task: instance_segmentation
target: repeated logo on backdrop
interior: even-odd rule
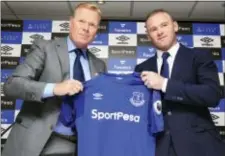
[[[13,100],[5,96],[3,90],[3,86],[6,80],[12,73],[16,67],[23,62],[25,58],[30,52],[31,46],[36,39],[44,39],[46,40],[55,39],[68,36],[69,30],[69,21],[32,20],[18,21],[3,20],[1,24],[2,31],[1,32],[1,65],[2,69],[1,74],[1,98],[2,96],[1,105],[2,110],[1,113],[1,132],[2,132],[13,123],[22,106],[22,100]],[[146,32],[144,22],[112,21],[103,21],[100,26],[97,34],[93,42],[88,47],[93,54],[105,61],[109,72],[118,73],[129,73],[133,71],[136,64],[138,64],[155,55],[156,50],[148,39],[145,33]],[[209,50],[218,68],[218,72],[221,88],[225,91],[224,87],[225,81],[225,24],[217,23],[202,23],[180,22],[177,38],[179,42],[188,47],[201,49],[203,53],[205,50]],[[221,135],[225,136],[225,99],[222,99],[216,108],[210,108],[213,121],[220,130]],[[8,135],[9,132],[2,137],[4,142]]]

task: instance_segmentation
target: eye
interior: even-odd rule
[[[96,28],[99,27],[97,25],[93,23],[89,23],[89,26]]]
[[[165,27],[169,24],[167,23],[163,23],[162,26]]]
[[[157,29],[158,28],[154,27],[150,29],[150,32],[153,32],[157,30]]]
[[[78,21],[81,23],[85,23],[85,21],[81,19]]]

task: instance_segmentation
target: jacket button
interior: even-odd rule
[[[170,135],[170,131],[168,129],[165,133],[166,135]]]
[[[53,130],[54,128],[54,126],[52,125],[50,125],[50,129]]]
[[[167,113],[168,116],[171,116],[172,114],[171,110],[170,112],[169,110]]]

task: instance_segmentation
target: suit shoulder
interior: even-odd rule
[[[195,58],[198,60],[212,61],[213,59],[212,54],[211,54],[209,49],[201,49],[195,48],[194,50],[193,48],[193,53]]]
[[[89,51],[88,50],[88,55],[94,62],[95,60],[95,63],[99,64],[101,66],[106,66],[104,61],[102,59],[98,58],[92,53]]]
[[[33,46],[36,46],[40,48],[44,48],[46,46],[50,44],[53,44],[51,43],[55,41],[51,40],[37,39],[39,40],[35,40],[33,44]]]
[[[142,71],[147,67],[149,67],[149,63],[150,65],[153,60],[154,62],[154,58],[155,56],[149,58],[148,59],[141,63],[135,66],[135,71],[137,72],[141,72]]]
[[[212,54],[211,54],[209,49],[197,48],[191,48],[183,47],[186,49],[184,50],[186,54],[185,53],[185,57],[188,58],[190,55],[192,59],[193,57],[194,62],[198,64],[203,64],[208,62],[212,62],[213,60]]]
[[[204,49],[206,48],[202,49],[204,48],[191,48],[183,46],[182,47],[186,53],[191,54],[197,56],[209,56],[207,57],[211,56],[209,49]]]

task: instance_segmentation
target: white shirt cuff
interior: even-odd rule
[[[165,94],[166,91],[168,80],[169,79],[165,78],[162,86],[162,92],[164,92]]]
[[[46,98],[54,96],[54,95],[53,91],[56,84],[54,83],[47,83],[46,85],[43,93],[42,98]]]

